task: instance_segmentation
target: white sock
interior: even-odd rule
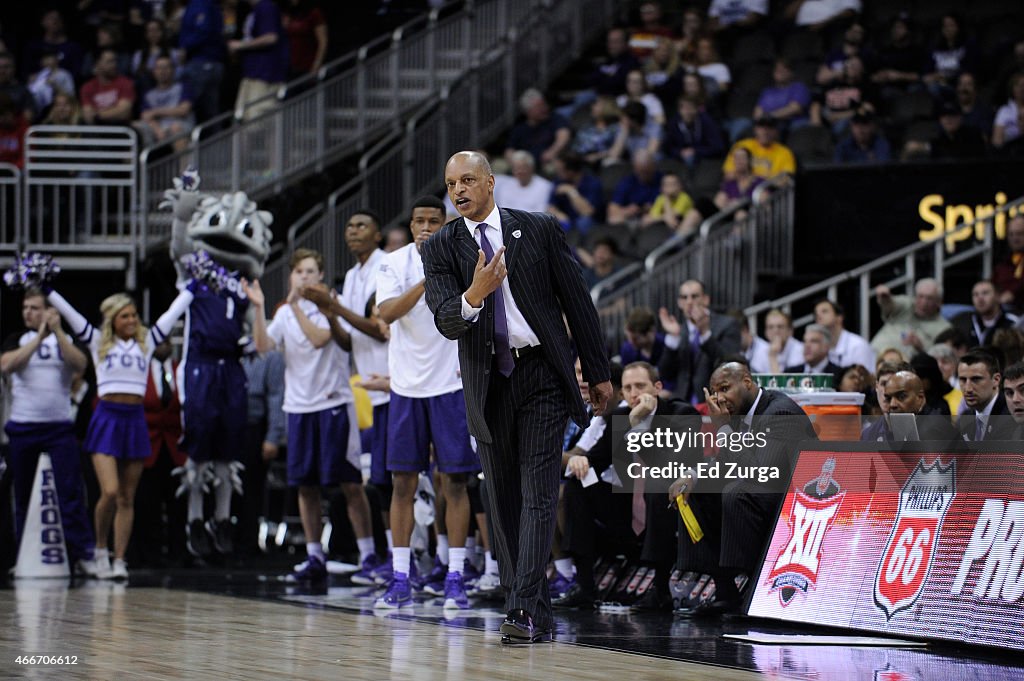
[[[466,548],[462,547],[451,547],[449,550],[450,561],[449,566],[449,573],[457,573],[461,574],[463,572],[466,558]]]
[[[448,536],[440,533],[437,537],[437,556],[441,563],[445,565],[449,565],[449,549]]]
[[[555,566],[558,573],[568,580],[572,579],[574,575],[574,563],[572,558],[555,559]]]
[[[201,485],[196,485],[189,489],[188,521],[190,522],[194,520],[203,518],[203,491]]]
[[[498,567],[498,563],[496,559],[494,559],[491,551],[487,551],[485,554],[485,573],[489,575],[499,575]]]
[[[372,536],[369,537],[357,538],[357,543],[360,554],[360,562],[364,561],[367,557],[375,552],[374,540]]]
[[[308,558],[317,559],[322,562],[325,562],[325,557],[321,542],[307,542],[306,546]]]
[[[222,521],[227,520],[230,516],[230,507],[233,490],[231,482],[231,478],[230,465],[226,462],[215,462],[214,467],[215,477],[221,483],[215,487],[215,505],[214,518],[218,521]]]
[[[476,549],[476,538],[472,536],[466,538],[465,547],[467,552],[467,556],[471,557],[475,555]]]
[[[385,531],[388,549],[390,552],[393,548],[393,537],[391,528]]]
[[[109,563],[109,549],[105,548],[94,548],[94,560],[101,565]]]
[[[408,576],[410,572],[411,554],[411,547],[393,547],[393,572],[396,574],[403,574]]]

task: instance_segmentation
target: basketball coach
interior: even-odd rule
[[[560,225],[551,215],[496,208],[493,192],[494,178],[486,156],[465,150],[452,156],[444,167],[447,193],[462,217],[447,224],[423,245],[426,300],[441,334],[458,342],[469,431],[477,439],[483,471],[491,491],[490,508],[502,586],[506,587],[507,616],[500,629],[503,643],[527,643],[552,640],[553,622],[545,572],[553,536],[560,475],[561,444],[568,417],[584,428],[588,419],[574,373],[574,354],[579,356],[595,413],[602,413],[611,394],[610,371],[598,318],[579,267],[566,244]]]

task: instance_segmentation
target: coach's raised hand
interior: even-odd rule
[[[489,263],[485,261],[485,255],[482,250],[478,250],[478,259],[471,284],[465,293],[467,303],[474,308],[481,307],[483,300],[500,286],[502,281],[507,276],[507,270],[502,257],[506,247],[500,246]]]

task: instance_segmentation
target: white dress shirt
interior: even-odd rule
[[[866,368],[869,372],[873,372],[875,367],[876,355],[870,344],[863,337],[843,329],[840,334],[836,346],[829,351],[829,360],[841,367],[847,367],[858,364]]]
[[[516,304],[509,285],[509,280],[507,276],[501,281],[507,325],[509,334],[509,343],[511,348],[518,348],[540,345],[540,340],[529,325]],[[483,222],[487,224],[489,228],[485,231],[493,252],[497,253],[498,249],[504,245],[500,214],[496,206]],[[462,317],[468,321],[475,322],[487,301],[476,308],[469,305],[463,293],[462,300]],[[465,223],[476,243],[480,244],[478,227],[479,223],[464,217]]]

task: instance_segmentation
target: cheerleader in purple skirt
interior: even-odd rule
[[[151,359],[154,351],[168,336],[193,299],[191,285],[181,292],[152,328],[148,330],[140,323],[134,300],[125,293],[110,295],[100,306],[103,317],[101,328],[96,329],[56,291],[50,291],[47,298],[67,322],[78,339],[89,347],[95,367],[99,400],[90,422],[83,449],[91,454],[101,493],[95,509],[96,543],[95,558],[100,578],[126,579],[128,575],[124,559],[134,519],[134,497],[143,468],[144,459],[151,453],[142,403]],[[112,566],[107,544],[112,524],[114,529],[114,558]]]

